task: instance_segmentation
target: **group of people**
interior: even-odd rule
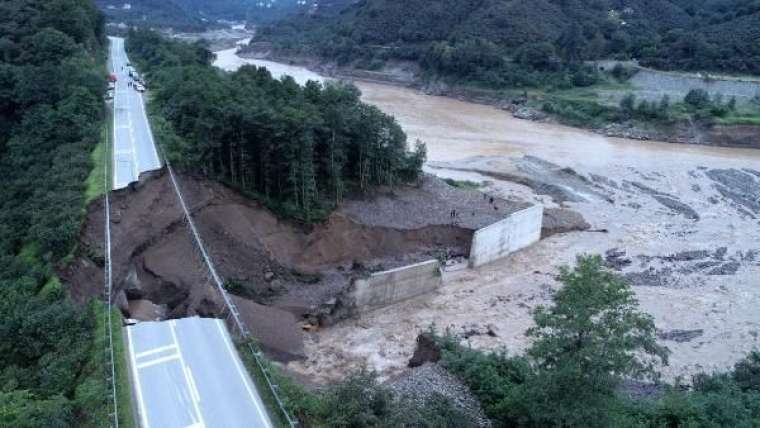
[[[492,205],[494,210],[498,212],[498,207],[495,203],[495,201],[494,197],[488,195],[484,193],[483,192],[483,197],[484,201],[487,200],[490,205]],[[451,209],[450,214],[450,218],[454,219],[458,218],[459,214],[459,212],[455,209]],[[473,210],[472,214],[474,217],[475,213]]]
[[[134,87],[135,83],[131,78],[131,76],[130,75],[130,79],[127,83],[128,87]],[[126,66],[122,65],[121,70],[124,71],[125,67]]]

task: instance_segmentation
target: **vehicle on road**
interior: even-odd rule
[[[145,86],[138,82],[134,82],[133,87],[139,92],[145,92],[146,89]]]

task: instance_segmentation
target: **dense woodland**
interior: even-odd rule
[[[669,0],[360,0],[335,16],[300,14],[260,29],[254,42],[269,41],[282,54],[315,54],[326,59],[363,68],[380,68],[387,60],[409,60],[418,62],[430,78],[443,76],[455,81],[493,87],[579,86],[587,86],[596,82],[593,74],[580,65],[583,61],[610,58],[639,60],[642,65],[666,69],[713,71],[741,74],[760,74],[760,2],[753,0],[713,0],[709,1]]]
[[[168,158],[182,169],[220,180],[261,200],[277,212],[309,222],[322,218],[350,191],[366,191],[375,186],[390,186],[416,179],[425,158],[425,146],[419,143],[413,152],[408,151],[406,136],[393,118],[360,101],[358,90],[352,86],[311,82],[301,87],[291,78],[273,79],[267,69],[247,66],[234,73],[225,73],[210,65],[211,54],[201,46],[166,40],[151,31],[131,31],[127,41],[128,53],[149,72],[153,105],[172,131],[166,134],[158,125],[159,135],[170,136],[164,143]]]
[[[72,251],[83,219],[85,199],[85,181],[92,168],[90,154],[100,140],[104,113],[103,97],[106,83],[103,18],[90,0],[7,0],[0,3],[0,174],[2,181],[0,188],[0,426],[29,427],[97,426],[102,423],[91,418],[102,406],[104,381],[101,372],[92,380],[88,359],[92,351],[93,317],[88,308],[75,306],[67,300],[64,289],[53,273],[53,266]]]
[[[112,23],[123,23],[127,25],[156,28],[170,28],[177,31],[189,31],[196,32],[225,26],[221,21],[247,22],[252,23],[270,22],[293,13],[314,11],[313,3],[305,4],[297,0],[279,0],[263,2],[250,0],[131,0],[127,2],[123,0],[95,0],[97,5]],[[323,1],[318,10],[328,12],[344,7],[349,0]],[[130,3],[130,8],[124,8],[125,3]]]

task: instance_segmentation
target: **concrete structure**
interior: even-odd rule
[[[143,95],[127,85],[130,80],[126,66],[129,62],[125,51],[123,38],[110,37],[111,47],[111,58],[113,73],[116,77],[113,103],[114,107],[113,154],[113,189],[120,189],[137,180],[142,173],[161,168],[161,163],[156,148],[145,110]]]
[[[143,428],[204,427],[273,427],[265,407],[238,354],[224,323],[218,319],[194,317],[160,322],[143,322],[126,328],[132,381],[137,404],[139,426]]]
[[[391,270],[373,273],[368,278],[355,280],[351,296],[356,307],[361,310],[370,310],[382,307],[433,291],[440,287],[442,283],[442,279],[439,261],[434,260],[427,261]]]
[[[540,240],[543,217],[543,205],[535,205],[526,209],[513,213],[503,220],[478,230],[474,234],[470,250],[469,263],[471,267],[480,266],[504,257],[516,251],[526,247]]]

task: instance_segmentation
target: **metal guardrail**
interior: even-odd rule
[[[109,416],[112,418],[112,428],[119,428],[119,422],[117,398],[117,381],[115,371],[115,364],[113,342],[112,319],[112,287],[111,244],[110,217],[110,187],[109,178],[110,174],[109,165],[110,153],[109,149],[110,145],[107,138],[105,146],[104,163],[104,182],[105,194],[104,198],[105,216],[105,258],[104,269],[105,283],[104,298],[107,303],[105,306],[106,314],[105,318],[107,325],[106,333],[107,335],[106,339],[107,347],[105,355],[106,365],[106,380],[111,382],[111,401],[113,408],[113,412],[109,412]],[[114,116],[114,126],[115,124],[115,114]]]
[[[181,191],[172,167],[168,159],[164,158],[169,175],[184,214],[188,226],[194,239],[194,242],[200,254],[217,289],[221,295],[229,312],[232,317],[234,325],[238,330],[243,338],[247,340],[252,338],[250,333],[240,318],[240,315],[234,303],[230,298],[224,286],[224,282],[221,276],[219,275],[196,227]],[[249,342],[247,346],[253,356],[255,361],[267,384],[267,386],[275,400],[278,407],[290,427],[298,427],[297,423],[289,413],[281,399],[278,392],[279,386],[272,381],[271,377],[266,367],[262,362],[260,356],[260,352]]]
[[[218,273],[197,229],[181,191],[169,159],[165,156],[161,147],[155,142],[150,124],[148,122],[148,134],[152,144],[165,163],[176,194],[180,203],[187,224],[193,237],[194,242],[218,291],[221,295],[227,309],[232,317],[234,325],[245,340],[251,340],[252,336],[241,320],[237,308],[224,287],[224,281]],[[279,387],[272,380],[267,368],[261,361],[260,354],[249,341],[247,345],[255,360],[280,411],[291,428],[299,426],[287,410],[277,391]],[[110,301],[110,287],[109,289],[109,303]]]

